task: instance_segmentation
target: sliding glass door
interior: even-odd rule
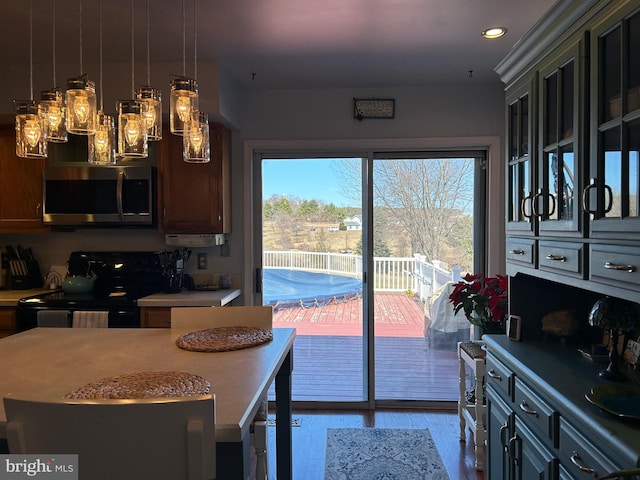
[[[294,348],[293,401],[301,403],[347,403],[363,407],[400,401],[449,401],[458,400],[455,342],[469,338],[469,323],[454,316],[446,297],[447,286],[464,272],[478,270],[483,260],[483,201],[483,152],[369,153],[365,155],[316,156],[286,153],[256,155],[255,164],[260,202],[259,232],[261,236],[258,282],[260,303],[274,306],[274,326],[298,329]]]

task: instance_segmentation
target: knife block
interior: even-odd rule
[[[12,290],[23,290],[42,287],[43,281],[40,270],[39,265],[37,261],[28,261],[22,260],[24,271],[26,268],[26,274],[21,275],[13,272],[10,273],[10,284]]]

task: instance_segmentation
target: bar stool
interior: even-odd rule
[[[485,418],[486,406],[483,401],[486,369],[486,352],[482,347],[485,343],[476,341],[466,341],[457,343],[457,348],[459,363],[459,393],[458,410],[460,425],[460,442],[466,442],[466,428],[469,427],[473,433],[475,444],[475,470],[483,470],[484,465],[485,443],[486,432],[485,427]],[[474,389],[474,403],[468,403],[466,396],[466,383],[467,367],[471,370],[475,384]]]

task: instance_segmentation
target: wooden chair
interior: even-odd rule
[[[201,329],[228,326],[248,326],[272,329],[273,310],[271,306],[240,306],[236,307],[175,307],[171,309],[171,329]],[[251,443],[255,450],[257,459],[256,480],[266,480],[268,476],[267,433],[267,424],[268,402],[266,397],[261,403],[260,407],[251,425]]]
[[[10,454],[78,454],[79,477],[95,480],[136,480],[147,478],[166,480],[184,479],[193,480],[210,480],[216,477],[215,438],[215,398],[213,394],[168,398],[123,400],[78,400],[44,401],[7,397],[3,398],[7,420],[6,430]]]

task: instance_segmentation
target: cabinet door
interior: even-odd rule
[[[182,136],[171,135],[167,128],[163,134],[163,141],[167,143],[160,149],[158,157],[161,194],[160,199],[160,227],[166,233],[230,233],[230,132],[220,124],[210,125],[211,159],[210,163],[187,163],[183,161],[182,148]]]
[[[516,428],[516,432],[514,436],[510,441],[510,450],[514,456],[515,472],[514,480],[555,480],[557,477],[558,465],[558,461],[546,446],[545,447],[529,429],[516,417],[515,422]]]
[[[511,459],[508,453],[508,444],[509,440],[513,435],[513,422],[514,418],[512,412],[506,404],[490,386],[487,390],[487,406],[488,410],[487,435],[487,478],[494,479],[508,479],[512,478],[513,471]]]
[[[45,163],[45,159],[27,159],[17,157],[15,153],[15,127],[11,125],[0,125],[0,230],[9,231],[20,231],[36,229],[45,229],[42,222],[42,206],[43,190],[42,173]]]
[[[539,219],[539,234],[550,234],[582,236],[583,218],[579,200],[581,190],[584,184],[584,152],[582,147],[584,108],[585,90],[583,86],[583,44],[579,39],[560,54],[552,58],[540,71],[539,100],[539,152],[538,189],[532,202],[534,215]]]
[[[535,149],[530,148],[534,145],[534,134],[532,126],[534,122],[533,116],[535,112],[532,101],[532,94],[535,90],[535,77],[520,86],[513,87],[507,94],[507,222],[506,228],[508,233],[527,234],[537,234],[533,206],[533,197],[535,190]]]
[[[143,307],[140,309],[141,321],[141,326],[144,328],[170,328],[171,324],[171,308],[159,307]]]
[[[0,338],[11,335],[16,333],[16,307],[0,307]]]
[[[593,216],[589,226],[593,238],[637,239],[640,232],[639,194],[640,184],[640,65],[637,61],[637,53],[640,49],[640,12],[637,2],[629,2],[625,5],[621,2],[622,7],[593,29],[591,48],[591,85],[592,91],[591,130],[591,151],[590,180],[584,192],[585,207]]]

